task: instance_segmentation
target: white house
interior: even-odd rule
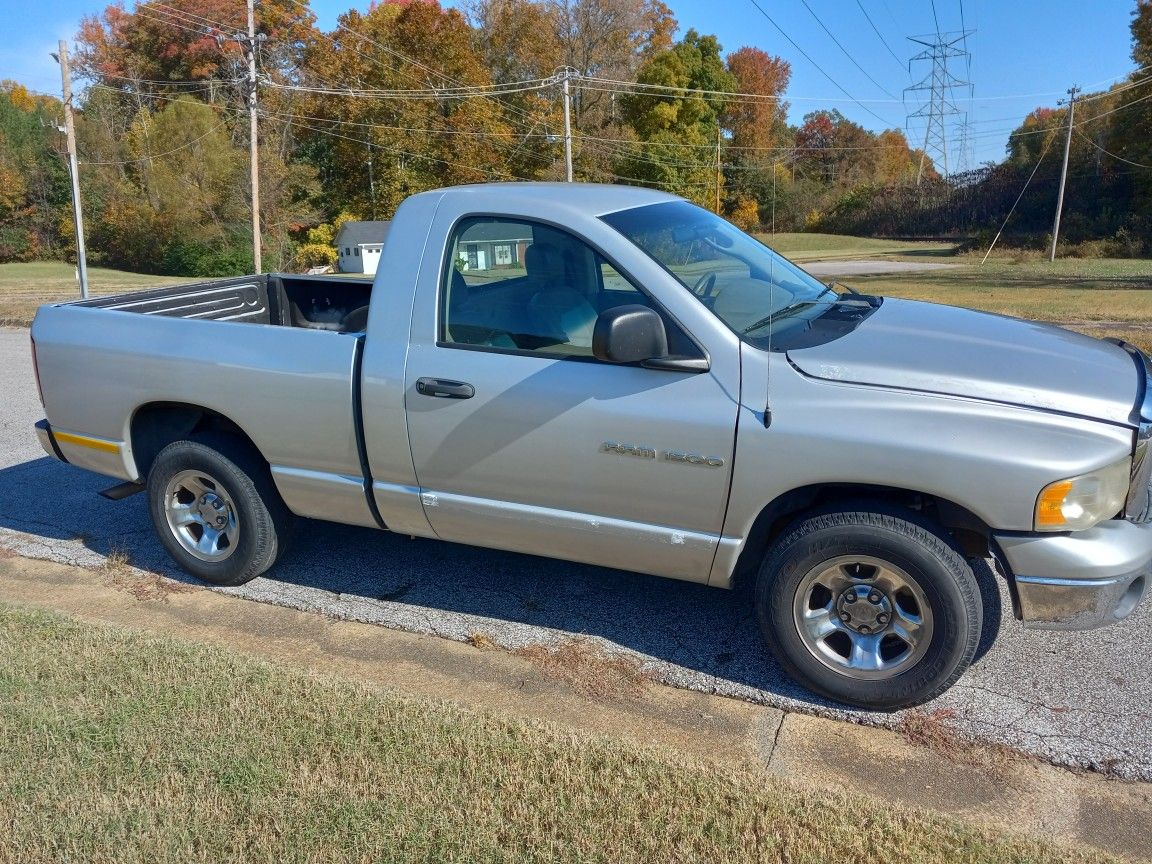
[[[338,231],[334,240],[339,256],[339,271],[346,273],[362,273],[373,276],[376,272],[383,245],[389,229],[390,221],[350,221],[343,224]]]

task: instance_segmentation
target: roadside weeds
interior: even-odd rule
[[[590,639],[568,638],[553,646],[531,645],[515,649],[511,653],[534,664],[546,675],[561,681],[577,693],[589,699],[613,700],[628,696],[636,697],[643,694],[650,679],[633,658],[610,654]]]
[[[130,595],[139,601],[161,601],[167,603],[173,595],[184,594],[204,590],[198,586],[182,583],[159,574],[132,566],[129,554],[122,549],[114,548],[109,552],[102,566],[91,569],[108,577],[111,587]]]

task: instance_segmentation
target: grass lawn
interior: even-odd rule
[[[1152,352],[1152,260],[1110,260],[1061,259],[1051,263],[1046,260],[1015,260],[1010,257],[991,258],[981,266],[980,255],[970,254],[953,259],[959,267],[920,273],[853,277],[844,280],[860,291],[888,296],[912,298],[972,308],[1036,320],[1061,323],[1094,336],[1117,336]]]
[[[485,861],[678,862],[778,861],[1061,862],[1113,860],[846,795],[814,793],[748,769],[734,769],[582,737],[432,702],[411,700],[349,682],[313,676],[213,648],[88,624],[51,614],[0,608],[0,862],[186,862]]]
[[[0,326],[25,326],[30,324],[38,306],[44,303],[68,301],[79,299],[79,289],[75,266],[64,262],[45,261],[37,262],[0,264]],[[106,295],[182,282],[199,281],[193,279],[132,273],[104,268],[95,267],[88,270],[91,296]]]
[[[944,260],[956,253],[956,243],[927,241],[899,241],[843,235],[808,233],[760,233],[755,236],[767,245],[797,262],[820,260],[853,259],[880,257],[887,258]]]

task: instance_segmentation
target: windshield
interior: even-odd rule
[[[782,330],[813,319],[838,299],[834,291],[766,246],[710,212],[684,201],[670,201],[617,212],[601,217],[671,273],[733,331],[755,344],[767,344]]]

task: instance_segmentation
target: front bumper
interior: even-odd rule
[[[1128,617],[1140,602],[1152,577],[1152,523],[1138,524],[1123,520],[1108,520],[1088,530],[1063,534],[1014,533],[993,535],[1002,557],[1014,579],[1020,616],[1025,628],[1079,630],[1105,626]]]

